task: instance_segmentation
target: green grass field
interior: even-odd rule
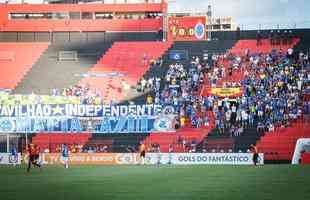
[[[26,173],[25,166],[16,168],[5,166],[0,166],[0,178],[1,182],[0,195],[0,200],[21,200],[25,199],[56,200],[64,199],[69,200],[75,199],[96,200],[165,200],[231,200],[235,199],[254,200],[310,200],[310,165],[306,166],[276,165],[268,165],[256,167],[250,166],[201,166],[163,166],[159,167],[153,166],[72,166],[67,170],[59,166],[45,166],[43,170],[34,169],[28,174]]]

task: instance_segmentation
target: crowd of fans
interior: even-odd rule
[[[178,115],[177,120],[177,127],[181,126],[182,127],[186,125],[186,121],[189,120],[190,124],[194,127],[198,128],[204,125],[208,126],[209,120],[206,111],[203,107],[202,103],[203,103],[202,99],[198,94],[201,86],[204,81],[205,73],[207,72],[205,69],[205,65],[203,65],[198,57],[193,57],[191,62],[189,66],[185,68],[182,63],[176,63],[170,65],[165,77],[162,81],[162,90],[155,90],[154,102],[163,105],[172,105]]]
[[[310,91],[310,60],[307,55],[301,53],[297,56],[293,56],[293,52],[290,48],[287,52],[273,50],[270,54],[253,53],[246,51],[241,55],[219,55],[212,57],[213,65],[210,67],[207,62],[202,61],[197,57],[193,57],[190,65],[185,67],[183,64],[177,62],[169,66],[166,75],[163,77],[142,78],[137,89],[142,92],[148,89],[154,92],[154,96],[149,96],[146,103],[154,103],[164,105],[172,105],[175,109],[177,116],[176,128],[185,126],[189,126],[198,128],[202,126],[209,126],[210,120],[209,116],[206,112],[213,112],[215,119],[215,125],[221,134],[225,133],[234,136],[239,136],[243,134],[245,128],[251,127],[256,128],[258,132],[272,131],[281,127],[288,127],[291,122],[303,116],[307,120],[309,120],[310,108],[309,102],[303,102],[302,97],[306,91]],[[221,98],[211,95],[202,98],[199,94],[201,86],[209,81],[211,87],[218,86],[219,80],[224,78],[230,81],[222,82],[221,87],[241,87],[243,91],[241,95],[235,98]],[[193,140],[189,140],[179,137],[176,145],[180,145],[187,152],[196,152],[197,141]],[[67,96],[87,96],[89,89],[78,86],[64,90],[63,94]],[[107,146],[92,146],[80,149],[76,152],[108,152]],[[237,72],[242,72],[243,76],[241,80],[229,79]],[[148,152],[156,152],[160,148],[158,144],[152,144]],[[128,148],[128,152],[135,152],[135,147]],[[228,66],[224,66],[222,60],[228,60]],[[173,151],[173,146],[171,146],[170,150]]]
[[[143,79],[141,83],[142,88],[151,88],[155,91],[154,100],[147,98],[148,103],[158,103],[164,105],[173,105],[176,109],[180,126],[184,126],[187,118],[193,127],[209,126],[209,120],[206,111],[213,111],[215,118],[215,124],[220,133],[228,132],[232,136],[241,136],[246,127],[255,127],[259,132],[268,131],[272,131],[280,127],[285,127],[289,126],[290,122],[296,120],[302,116],[309,121],[309,117],[310,103],[302,101],[303,92],[309,90],[310,76],[310,60],[307,55],[301,53],[297,55],[289,48],[287,52],[274,50],[267,54],[257,53],[252,53],[246,49],[242,55],[217,55],[212,58],[214,64],[210,67],[206,62],[201,62],[198,57],[194,57],[190,65],[186,68],[180,63],[171,64],[165,76],[162,80],[158,77],[147,80]],[[200,97],[197,93],[202,83],[209,79],[210,87],[216,87],[220,79],[226,78],[231,81],[224,81],[221,86],[225,88],[230,87],[240,87],[242,90],[242,94],[235,98],[221,98],[211,95],[207,97]],[[243,78],[240,80],[229,79],[237,71],[243,73]],[[223,60],[228,60],[228,66],[224,67]],[[164,89],[159,91],[160,86]]]
[[[205,104],[208,109],[212,109],[216,118],[215,123],[220,132],[224,134],[225,128],[229,129],[232,135],[239,135],[243,132],[243,128],[251,126],[252,127],[256,126],[258,131],[272,131],[279,127],[287,127],[292,120],[295,120],[303,114],[308,115],[308,111],[303,108],[302,101],[303,91],[309,86],[310,78],[310,63],[307,55],[300,53],[296,58],[292,54],[292,50],[289,50],[288,53],[274,50],[269,54],[253,54],[249,52],[242,56],[232,57],[231,63],[238,63],[234,70],[243,70],[244,75],[244,79],[234,84],[241,85],[243,90],[243,95],[232,100],[227,98],[222,99],[212,96],[205,99]],[[308,102],[306,108],[308,109]]]
[[[162,90],[145,80],[143,86],[152,88],[155,93],[154,98],[154,102],[164,105],[172,105],[176,108],[177,122],[182,127],[186,124],[187,119],[192,127],[209,126],[209,117],[206,111],[212,111],[215,118],[215,125],[220,134],[228,134],[231,136],[241,136],[244,132],[244,128],[256,128],[258,132],[273,131],[279,128],[289,127],[290,123],[302,118],[309,122],[310,110],[310,101],[303,101],[304,94],[310,91],[310,60],[307,55],[301,52],[298,54],[294,53],[292,48],[286,51],[278,50],[272,50],[269,54],[257,53],[253,53],[246,49],[242,55],[233,55],[229,54],[212,56],[213,65],[210,67],[206,62],[200,61],[199,57],[194,57],[190,65],[186,68],[180,63],[171,64],[165,76],[162,80],[158,79],[157,85],[162,86]],[[219,80],[226,79],[220,86],[225,88],[234,87],[240,87],[242,92],[240,96],[233,98],[222,98],[212,95],[201,97],[197,93],[203,83],[206,84],[208,80],[211,87],[219,86]],[[194,141],[187,141],[179,138],[178,142],[186,147],[187,151],[195,151],[195,148],[189,148]],[[234,79],[233,74],[237,72],[243,75],[241,79]],[[228,66],[224,66],[224,60],[228,61]],[[152,99],[146,101],[152,104]]]
[[[75,97],[76,103],[81,104],[94,104],[99,105],[97,104],[102,104],[103,101],[102,96],[100,93],[95,91],[96,92],[91,91],[88,85],[75,85],[68,88],[64,88],[61,92],[59,89],[53,89],[52,92],[52,96],[54,97],[61,96],[69,98],[74,97]]]
[[[11,94],[11,90],[0,90],[0,105],[26,105],[35,103],[36,104],[94,104],[96,105],[103,104],[103,95],[99,92],[90,90],[88,86],[79,85],[75,85],[68,88],[60,89],[55,88],[51,90],[51,95],[40,95],[33,92],[27,95],[15,94]]]

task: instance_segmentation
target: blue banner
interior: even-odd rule
[[[73,105],[69,104],[63,105],[39,105],[13,106],[0,106],[0,132],[9,133],[18,133],[57,132],[84,132],[84,131],[96,133],[147,133],[157,131],[173,131],[174,129],[173,123],[174,117],[173,113],[174,111],[173,107],[169,106],[164,108],[160,105],[119,105],[115,106],[97,105]]]

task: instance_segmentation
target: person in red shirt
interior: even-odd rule
[[[257,165],[258,159],[259,156],[257,147],[253,144],[251,144],[250,148],[253,154],[253,162],[255,166]]]
[[[32,144],[29,144],[27,149],[29,157],[28,162],[27,172],[30,172],[31,165],[37,166],[37,167],[41,168],[41,165],[37,163],[37,159],[39,158],[39,149],[37,148],[38,147]]]
[[[40,153],[40,148],[36,145],[34,145],[35,149],[35,158],[36,162],[38,162]]]
[[[140,154],[141,164],[144,165],[145,163],[145,156],[146,152],[144,143],[142,142],[140,142],[140,145],[139,150]]]

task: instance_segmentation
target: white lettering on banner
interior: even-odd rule
[[[14,156],[9,153],[0,153],[0,165],[3,164],[7,165],[14,164],[21,164],[21,154],[19,153],[15,156]]]
[[[111,108],[111,116],[119,116],[120,111],[120,107],[118,106],[114,106],[112,107]]]
[[[6,106],[2,108],[1,111],[1,115],[4,116],[8,116],[7,107]]]
[[[14,107],[10,106],[8,108],[8,113],[9,111],[8,116],[12,116],[14,111]]]
[[[183,165],[189,164],[225,164],[248,165],[253,164],[252,158],[254,154],[248,153],[210,153],[204,154],[200,153],[190,154],[185,154],[181,153],[183,154],[177,154],[177,157],[173,156],[172,164],[185,164]],[[260,157],[259,164],[263,164],[263,154],[260,154]]]
[[[33,105],[27,105],[27,112],[28,110],[27,114],[28,112],[28,117],[35,116],[35,106]]]
[[[111,112],[111,107],[106,105],[104,105],[103,108],[103,116],[109,116]]]
[[[179,162],[209,162],[220,163],[229,162],[227,163],[235,162],[239,162],[239,163],[243,162],[247,162],[249,161],[249,157],[247,156],[240,156],[232,155],[234,156],[226,155],[216,156],[212,155],[206,156],[208,155],[201,155],[195,156],[179,156],[178,159]]]
[[[146,105],[147,109],[147,114],[150,115],[151,115],[153,105]]]
[[[77,110],[78,105],[71,104],[67,104],[66,107],[66,112],[68,116],[77,116],[78,113],[77,112],[78,108]]]
[[[50,116],[52,112],[52,110],[50,106],[48,105],[44,105],[43,108],[44,116]]]
[[[94,114],[96,115],[102,108],[102,106],[100,105],[95,105],[95,109]]]
[[[23,112],[23,108],[20,104],[19,109],[19,116],[27,116],[27,112]]]
[[[85,106],[81,105],[83,106],[79,105],[78,108],[78,116],[84,116],[85,114],[85,109],[86,111]]]
[[[162,105],[155,104],[145,105],[91,105],[77,104],[79,105],[71,104],[30,104],[26,105],[0,105],[0,117],[36,117],[59,116],[67,117],[71,116],[78,117],[103,117],[101,116],[110,117],[116,117],[132,115],[137,116],[157,116],[161,114],[166,108],[171,106],[162,107]]]
[[[128,114],[131,115],[136,115],[136,105],[129,105],[128,110]]]
[[[145,105],[137,105],[137,115],[143,115],[145,112]]]
[[[116,157],[116,163],[119,164],[137,164],[141,163],[139,161],[139,154],[131,153],[125,153],[121,154],[117,154]]]
[[[253,154],[251,153],[146,153],[146,163],[149,164],[158,164],[156,163],[164,164],[187,165],[198,164],[202,164],[213,165],[211,164],[220,165],[253,165],[253,160],[252,162]],[[139,164],[139,154],[126,154],[117,154],[117,160],[116,158],[118,164]],[[264,164],[264,154],[259,154],[259,164]]]
[[[146,153],[146,164],[150,165],[159,164],[186,165],[196,165],[194,164],[207,165],[252,165],[253,163],[252,159],[253,155],[252,153]],[[140,158],[139,154],[135,153],[78,153],[70,155],[69,160],[72,164],[80,165],[89,164],[114,165],[131,165],[140,164]],[[55,154],[43,154],[43,163],[48,164],[59,164],[60,160],[60,154]],[[264,164],[264,155],[260,154],[259,164]]]
[[[120,105],[120,116],[127,116],[128,112],[128,107],[126,105],[122,105],[121,107]]]
[[[94,116],[94,105],[87,105],[86,108],[86,115],[89,116]]]

